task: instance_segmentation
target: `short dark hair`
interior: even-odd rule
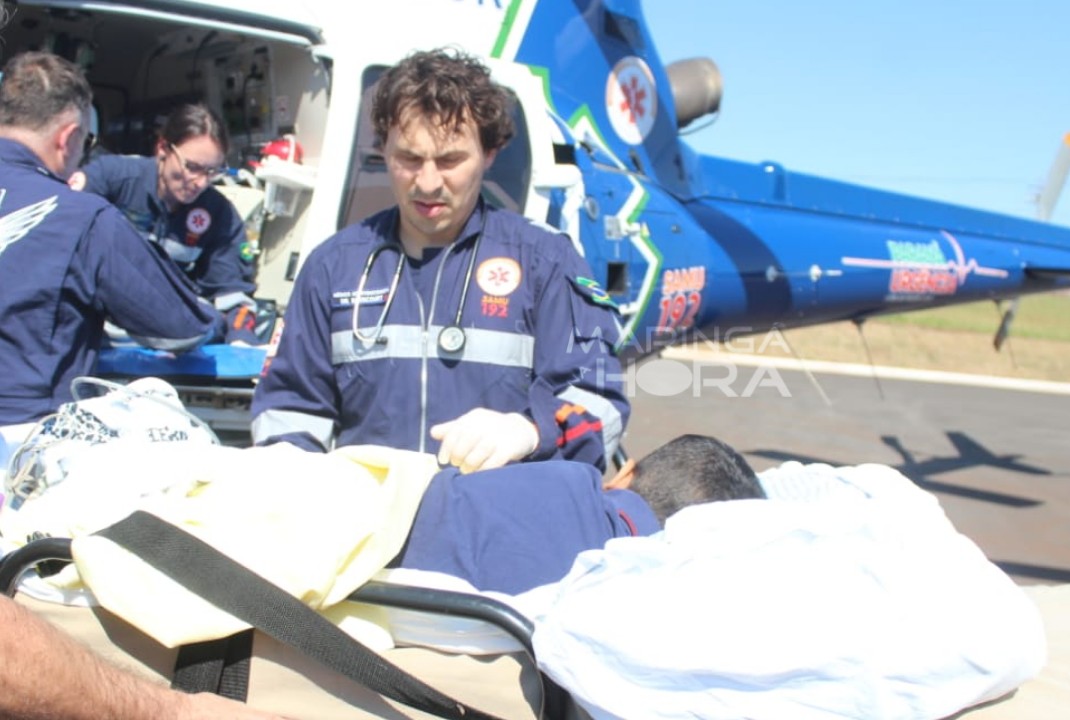
[[[656,449],[637,463],[629,488],[643,497],[661,522],[682,508],[692,505],[716,501],[746,499],[762,499],[766,497],[754,471],[744,458],[730,446],[712,437],[693,434],[680,436]]]
[[[44,130],[66,112],[74,110],[80,113],[88,113],[92,99],[92,91],[81,69],[69,61],[51,53],[39,51],[31,51],[15,55],[3,67],[3,76],[0,80],[0,125],[38,131]]]
[[[478,129],[482,147],[485,152],[495,151],[505,146],[516,132],[512,117],[515,101],[512,92],[491,80],[489,69],[477,59],[460,51],[443,49],[413,53],[386,71],[379,81],[373,103],[372,118],[378,140],[385,145],[390,129],[399,125],[407,112],[413,109],[426,118],[435,118],[455,131],[470,119]]]
[[[229,151],[229,137],[225,126],[219,116],[204,104],[198,103],[182,104],[170,112],[159,132],[161,138],[164,142],[175,145],[179,145],[192,138],[208,136],[220,147],[225,156]]]

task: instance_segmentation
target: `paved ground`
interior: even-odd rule
[[[1051,581],[1070,582],[1070,385],[1021,383],[1041,390],[1028,391],[944,382],[929,382],[901,379],[925,374],[878,369],[896,377],[873,380],[871,369],[810,362],[816,382],[797,370],[724,364],[724,360],[701,350],[682,348],[669,350],[664,358],[651,358],[625,375],[633,396],[633,414],[624,446],[636,458],[681,433],[712,433],[742,451],[758,471],[789,459],[840,465],[876,462],[891,465],[937,495],[956,526],[1021,582]],[[245,416],[240,431],[219,434],[234,444],[245,445],[248,440]],[[201,412],[223,412],[213,396],[207,399],[214,409],[203,409],[188,392],[183,401]]]
[[[633,396],[633,414],[624,447],[635,458],[680,433],[711,433],[738,448],[759,471],[788,459],[843,465],[876,462],[891,465],[938,495],[953,523],[1021,583],[1070,580],[1070,395],[915,381],[815,374],[820,390],[800,371],[715,364],[691,357],[653,359],[627,373]]]

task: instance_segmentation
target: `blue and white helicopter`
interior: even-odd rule
[[[3,31],[6,54],[44,46],[84,64],[96,94],[101,144],[114,152],[147,152],[156,117],[182,100],[204,100],[224,115],[235,143],[226,190],[248,216],[257,251],[259,294],[284,308],[303,255],[337,229],[391,203],[384,166],[367,117],[369,92],[382,70],[414,49],[454,45],[485,58],[499,81],[513,88],[518,99],[518,136],[496,161],[484,190],[490,200],[567,231],[624,315],[624,355],[638,356],[694,336],[719,337],[731,328],[757,332],[986,299],[1004,299],[1070,287],[1070,229],[793,173],[774,163],[750,164],[697,154],[680,136],[681,128],[718,109],[722,80],[713,62],[705,58],[662,64],[637,0],[406,0],[342,2],[318,0],[5,0],[12,19]],[[293,149],[248,167],[281,136]]]

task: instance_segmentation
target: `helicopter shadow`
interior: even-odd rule
[[[958,485],[934,480],[932,476],[954,471],[978,467],[993,467],[1011,472],[1035,475],[1052,475],[1051,471],[1021,461],[1021,454],[996,455],[961,431],[947,431],[946,435],[956,451],[956,455],[918,460],[914,454],[906,448],[898,437],[886,435],[881,437],[882,442],[898,453],[904,459],[901,463],[891,466],[926,490],[1016,508],[1033,507],[1042,504],[1041,500]],[[793,460],[834,465],[839,463],[825,459],[789,454],[772,450],[758,449],[748,453],[765,458],[784,461]]]

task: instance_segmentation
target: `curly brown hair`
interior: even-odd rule
[[[511,91],[493,81],[488,68],[477,59],[460,51],[441,48],[435,50],[415,52],[385,72],[378,84],[373,103],[372,118],[378,140],[385,145],[390,129],[399,125],[409,110],[415,110],[423,117],[436,119],[445,127],[455,131],[470,119],[477,125],[483,150],[489,153],[503,148],[516,132],[512,116],[515,100]]]

